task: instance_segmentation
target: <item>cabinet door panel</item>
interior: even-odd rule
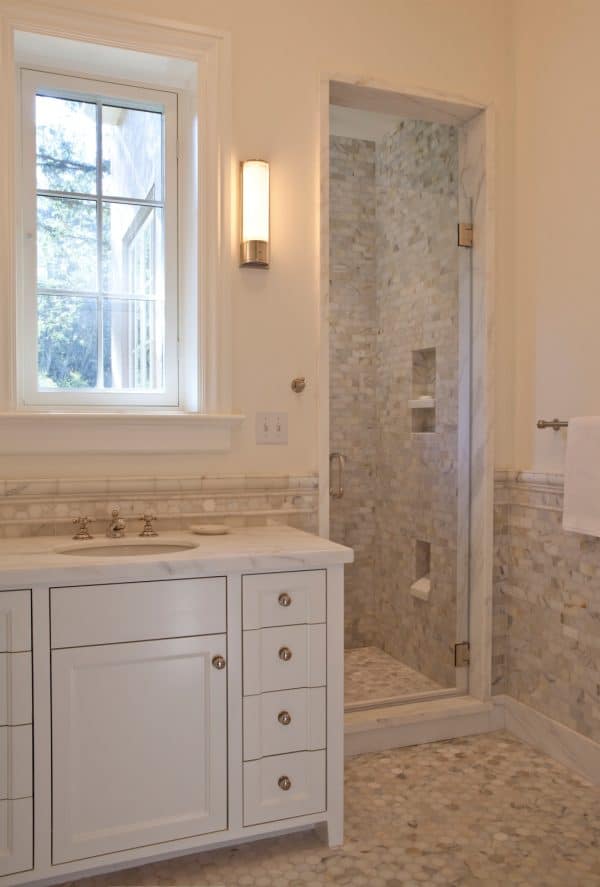
[[[33,798],[23,798],[25,799],[0,801],[0,876],[30,870],[33,866]]]
[[[326,570],[247,575],[243,577],[243,628],[248,629],[306,623],[320,623],[326,621]]]
[[[16,590],[0,592],[0,652],[14,652],[31,650],[31,592],[27,590]]]
[[[51,636],[53,648],[73,647],[202,635],[212,635],[226,631],[226,579],[215,578],[166,580],[72,587],[59,587],[51,589]]]
[[[32,780],[32,725],[22,725],[14,727],[0,727],[0,800],[25,798],[33,795]]]
[[[244,722],[244,761],[251,760],[266,756],[309,750],[323,749],[326,744],[326,687],[316,687],[266,693],[245,697],[243,702]]]
[[[246,826],[315,813],[326,809],[326,751],[315,751],[278,755],[244,763],[244,825]],[[289,781],[287,789],[283,789],[280,781],[285,779]]]
[[[32,652],[20,652],[18,653],[0,653],[0,725],[15,725],[31,723],[32,719]]]
[[[243,631],[243,649],[244,695],[250,695],[271,691],[326,685],[326,624],[315,625],[295,625]],[[284,650],[288,651],[289,659],[283,658]]]
[[[227,822],[226,670],[216,670],[210,663],[214,655],[226,655],[225,635],[209,636],[60,650],[52,652],[53,808],[53,863],[57,863],[226,829]]]

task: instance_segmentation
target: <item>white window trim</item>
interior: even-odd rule
[[[231,101],[230,40],[227,33],[147,17],[104,12],[100,15],[73,9],[56,9],[27,0],[0,0],[0,105],[3,110],[0,149],[0,453],[91,451],[224,451],[231,447],[231,431],[244,417],[231,411],[231,335],[230,272],[233,253],[231,214]],[[93,406],[76,413],[54,409],[27,410],[20,404],[16,368],[18,353],[16,337],[17,305],[16,295],[17,197],[14,172],[17,167],[16,133],[19,122],[16,67],[13,49],[15,32],[35,33],[191,61],[197,65],[197,81],[181,103],[189,120],[203,122],[190,137],[180,175],[192,176],[200,183],[198,207],[180,210],[180,222],[185,225],[192,211],[197,232],[197,260],[184,273],[180,287],[193,285],[198,293],[197,303],[185,305],[181,313],[181,329],[196,347],[184,347],[182,404],[179,410],[126,408],[101,411]],[[147,430],[152,443],[140,446],[140,428]],[[199,361],[189,356],[195,351],[201,356]]]

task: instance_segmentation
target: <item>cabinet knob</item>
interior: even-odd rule
[[[280,789],[284,791],[288,791],[291,787],[292,783],[288,776],[282,775],[278,780],[278,785]]]
[[[218,670],[223,670],[226,666],[226,661],[224,657],[219,655],[213,656],[212,663],[213,667]]]
[[[278,714],[278,720],[282,725],[286,726],[290,724],[292,720],[290,713],[284,710]]]
[[[292,602],[292,597],[286,592],[284,592],[279,595],[278,599],[278,603],[283,607],[289,607]]]
[[[292,659],[292,652],[289,648],[284,646],[279,649],[278,655],[280,659],[286,662]]]

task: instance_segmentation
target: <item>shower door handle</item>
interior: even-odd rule
[[[329,457],[330,471],[330,482],[329,493],[332,498],[342,498],[344,494],[344,478],[345,458],[343,454],[339,452],[332,452]],[[333,478],[334,466],[337,462],[337,485],[334,485]]]

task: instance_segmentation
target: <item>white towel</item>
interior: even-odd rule
[[[564,530],[600,537],[600,417],[582,417],[570,419],[568,427],[564,488],[563,526]]]

